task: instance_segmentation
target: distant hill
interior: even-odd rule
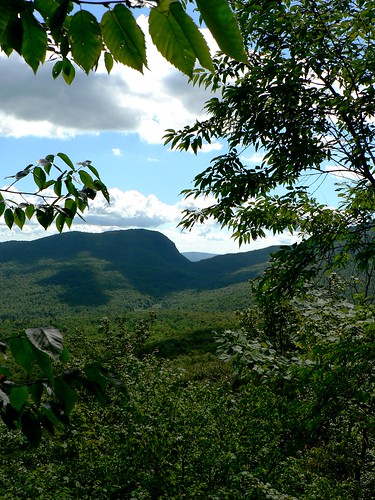
[[[182,255],[186,257],[188,259],[193,262],[195,262],[209,258],[215,257],[216,255],[217,254],[213,254],[204,252],[183,252]]]
[[[18,241],[0,243],[0,317],[12,316],[21,308],[43,314],[68,312],[70,308],[94,308],[100,310],[120,311],[163,303],[176,303],[176,296],[182,297],[188,291],[194,295],[214,292],[227,287],[226,294],[229,298],[229,287],[238,286],[255,277],[264,269],[275,247],[243,253],[222,255],[194,262],[179,253],[173,242],[159,232],[137,229],[96,234],[76,232],[65,233],[28,242]]]

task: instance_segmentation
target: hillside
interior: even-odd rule
[[[156,304],[166,305],[179,303],[178,296],[184,302],[187,293],[198,296],[212,305],[212,297],[230,297],[232,291],[244,289],[243,284],[261,272],[275,247],[243,253],[218,256],[196,262],[192,262],[178,252],[175,246],[167,237],[157,232],[139,229],[95,234],[72,232],[52,236],[29,242],[16,241],[0,243],[0,285],[3,292],[0,298],[0,310],[2,315],[13,314],[22,303],[24,310],[37,310],[41,313],[62,312],[76,307],[108,309],[112,311],[146,307]]]

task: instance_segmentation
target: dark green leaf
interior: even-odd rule
[[[21,416],[21,425],[22,431],[29,441],[31,443],[36,446],[40,443],[41,438],[42,434],[39,420],[35,412],[30,409],[26,409]]]
[[[53,67],[52,70],[52,75],[55,80],[61,73],[63,69],[63,61],[57,61]]]
[[[26,337],[17,337],[9,339],[9,344],[11,352],[17,364],[21,366],[28,372],[30,372],[32,367],[35,362],[35,357],[34,352],[31,345],[29,341]]]
[[[45,229],[47,229],[52,223],[54,219],[54,214],[53,209],[44,209],[46,208],[40,209],[41,208],[37,209],[36,210],[36,217],[40,225]]]
[[[44,171],[41,167],[35,167],[33,173],[34,181],[40,190],[44,189],[46,180],[46,175]]]
[[[75,168],[73,163],[68,156],[64,153],[61,152],[56,155],[57,156],[61,159],[70,167],[72,171],[75,171]]]
[[[39,64],[43,62],[45,58],[47,47],[47,35],[45,30],[29,10],[21,11],[21,19],[23,28],[22,51],[22,55],[27,63],[28,63],[36,74]]]
[[[13,211],[9,208],[7,208],[4,213],[4,219],[6,224],[9,228],[10,229],[12,228],[14,221],[14,216]]]
[[[30,390],[31,396],[36,406],[40,406],[43,392],[43,383],[40,381],[36,381],[38,382],[33,383]]]
[[[9,397],[12,407],[18,411],[22,410],[21,409],[25,404],[28,400],[29,395],[29,391],[27,386],[20,386],[18,387],[14,387],[11,389]]]
[[[55,395],[60,403],[63,410],[66,415],[69,415],[73,408],[75,404],[77,398],[77,394],[75,390],[69,385],[60,377],[55,378],[54,386]]]
[[[32,215],[33,216],[35,209],[34,205],[30,204],[25,208],[25,213],[28,219],[31,219]]]

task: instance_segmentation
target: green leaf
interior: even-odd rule
[[[207,44],[203,36],[194,22],[187,14],[179,2],[172,2],[170,5],[170,12],[178,23],[185,35],[195,55],[202,66],[213,72],[214,68],[210,52]]]
[[[28,373],[30,372],[32,367],[35,362],[35,357],[34,352],[30,343],[26,337],[16,337],[10,339],[9,343],[11,352],[17,364],[24,368]]]
[[[61,73],[63,69],[63,61],[57,61],[53,67],[52,70],[52,75],[55,80]]]
[[[29,10],[21,11],[21,18],[23,29],[22,50],[22,55],[29,66],[33,69],[35,74],[40,63],[44,62],[47,49],[47,35],[45,30]]]
[[[40,406],[43,392],[43,383],[40,381],[35,381],[37,382],[33,383],[30,390],[31,396],[36,406]]]
[[[41,327],[39,328],[29,328],[25,330],[27,337],[32,344],[39,350],[44,352],[54,359],[58,359],[64,347],[63,342],[63,337],[61,333],[57,328],[53,327]]]
[[[45,184],[46,180],[46,175],[44,171],[41,167],[35,167],[33,173],[34,181],[40,190],[44,189]]]
[[[75,171],[75,168],[73,163],[68,156],[64,153],[60,152],[61,153],[57,153],[56,157],[57,156],[65,162],[71,169],[71,170]]]
[[[56,227],[60,234],[62,231],[66,221],[66,216],[63,214],[61,213],[56,217],[55,222]]]
[[[44,209],[36,209],[36,217],[39,224],[45,229],[47,229],[52,223],[54,219],[54,212],[52,208],[51,209],[47,209],[43,208]]]
[[[21,229],[23,228],[26,218],[25,213],[21,208],[17,207],[14,211],[14,223]]]
[[[7,26],[10,16],[10,11],[9,7],[8,0],[4,0],[6,1],[0,2],[0,39]]]
[[[197,5],[203,19],[222,51],[227,55],[241,62],[247,63],[248,59],[246,53],[242,36],[235,16],[230,8],[227,0],[197,0]]]
[[[63,180],[59,179],[54,182],[54,190],[55,194],[59,197],[61,196],[62,188],[62,181]]]
[[[66,20],[66,18],[70,8],[70,0],[59,1],[60,4],[49,17],[48,22],[51,32],[56,41],[60,41],[60,39],[62,32],[63,26]]]
[[[94,68],[97,63],[101,53],[102,48],[101,31],[100,25],[94,15],[85,10],[80,10],[72,17],[69,28],[69,34],[71,41],[71,51],[75,61],[87,74]]]
[[[30,409],[28,409],[22,413],[21,418],[21,425],[22,431],[29,441],[31,443],[36,446],[40,443],[41,438],[42,434],[41,427],[39,420],[35,412]]]
[[[53,373],[51,360],[48,354],[32,346],[34,353],[35,361],[36,363],[39,367],[44,376],[48,379],[50,385],[53,386],[54,384],[54,375]]]
[[[71,387],[60,377],[55,379],[54,387],[55,395],[58,399],[60,403],[65,414],[69,415],[73,408],[75,404],[77,398],[77,394],[75,390]]]
[[[29,396],[29,391],[27,386],[21,386],[19,387],[14,387],[11,389],[9,397],[12,407],[18,411],[20,411],[27,401]]]
[[[149,32],[153,42],[161,54],[178,69],[190,77],[192,77],[196,56],[191,47],[190,43],[181,27],[179,23],[174,17],[165,7],[158,7],[151,10],[149,18]]]
[[[106,51],[104,54],[104,61],[107,72],[110,73],[113,67],[113,63],[114,63],[112,54]]]
[[[11,229],[13,225],[14,221],[14,216],[13,211],[9,208],[7,208],[4,213],[4,218],[5,222],[9,229]]]
[[[69,59],[65,58],[63,59],[63,63],[62,74],[64,79],[67,84],[70,85],[73,81],[75,77],[75,69]]]
[[[55,0],[35,0],[34,2],[35,8],[43,17],[45,19],[50,19],[55,12],[59,5]]]
[[[89,174],[83,170],[80,170],[79,173],[80,178],[82,182],[84,185],[90,187],[92,190],[95,186],[94,185],[94,181],[90,174]]]
[[[142,31],[136,22],[132,13],[125,5],[117,4],[114,9],[108,11],[103,15],[101,23],[102,27],[103,40],[110,51],[115,60],[123,64],[131,67],[141,72],[143,71],[143,67],[147,66],[146,49],[144,35]]]
[[[0,203],[0,216],[2,216],[5,210],[6,206],[3,200],[1,200]]]
[[[28,219],[30,220],[34,213],[35,209],[34,205],[30,204],[26,207],[25,212],[25,213]]]

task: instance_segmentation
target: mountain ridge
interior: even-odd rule
[[[19,300],[25,295],[29,305],[38,304],[48,310],[48,305],[43,304],[43,296],[48,298],[52,306],[62,308],[79,306],[90,307],[137,307],[158,302],[175,293],[183,293],[187,290],[198,293],[216,290],[245,282],[259,275],[267,264],[271,252],[276,251],[279,247],[274,247],[235,254],[220,255],[194,262],[182,255],[177,249],[174,243],[160,232],[141,229],[132,229],[98,233],[68,232],[31,241],[14,241],[0,243],[0,285],[5,292],[0,300],[0,313],[9,307],[9,302]]]

